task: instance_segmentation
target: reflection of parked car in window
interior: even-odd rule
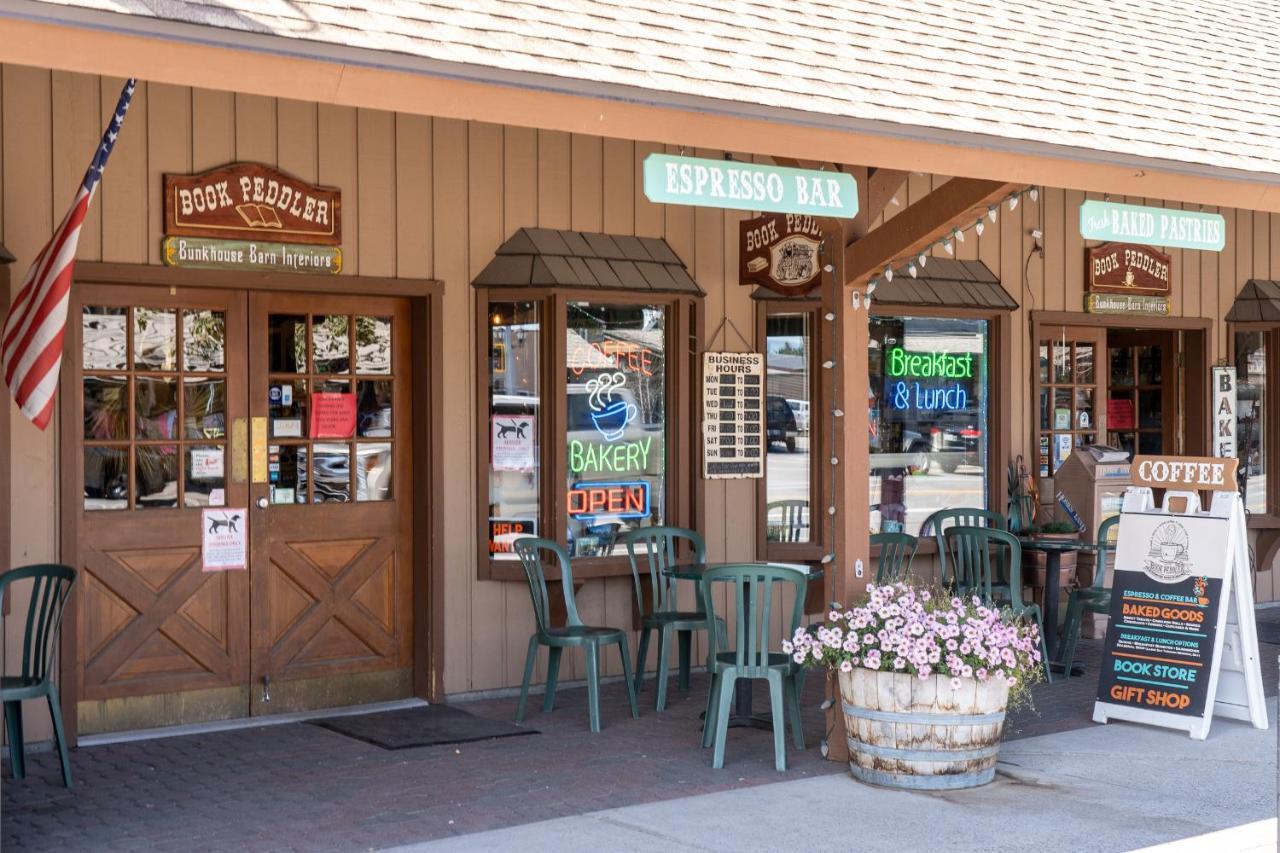
[[[798,430],[802,433],[807,433],[809,430],[809,401],[787,398],[787,403],[791,408],[796,420]]]
[[[788,451],[796,452],[796,440],[800,432],[794,411],[785,398],[777,395],[767,395],[766,400],[766,413],[767,439],[770,444],[777,442],[784,443]]]

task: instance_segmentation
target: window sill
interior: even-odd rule
[[[1280,529],[1280,516],[1265,514],[1247,516],[1247,529]]]

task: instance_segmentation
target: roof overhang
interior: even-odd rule
[[[129,15],[15,0],[0,0],[0,61],[17,64],[328,103],[748,153],[770,153],[803,159],[945,174],[1201,204],[1280,212],[1280,175],[1254,173],[1003,138],[761,106],[426,59],[413,56]]]

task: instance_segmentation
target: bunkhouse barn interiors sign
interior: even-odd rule
[[[1126,243],[1110,243],[1099,247],[1087,249],[1088,292],[1085,302],[1085,309],[1092,313],[1134,313],[1168,315],[1169,311],[1171,256],[1150,247]]]
[[[164,175],[165,238],[162,252],[166,265],[182,267],[335,274],[341,271],[341,190],[309,183],[260,163],[236,163],[195,175]]]
[[[646,197],[652,202],[766,212],[804,214],[841,218],[855,218],[859,209],[856,179],[844,172],[806,169],[653,153],[647,156],[643,165],[643,188]]]
[[[1219,214],[1200,211],[1179,210],[1088,200],[1080,207],[1080,233],[1085,240],[1121,241],[1176,248],[1219,252],[1225,247],[1225,218]]]
[[[822,230],[814,216],[773,213],[740,222],[740,285],[757,285],[786,296],[799,296],[809,293],[819,284],[821,267],[819,257]]]

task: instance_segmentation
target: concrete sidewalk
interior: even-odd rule
[[[1005,743],[996,782],[970,791],[929,794],[901,792],[865,786],[844,775],[810,778],[596,812],[401,848],[406,850],[509,851],[789,851],[835,847],[853,851],[971,850],[976,851],[1125,851],[1235,827],[1276,816],[1277,737],[1274,699],[1270,699],[1272,729],[1258,732],[1246,724],[1217,719],[1205,743],[1163,729],[1118,723]],[[1207,847],[1177,848],[1229,851],[1228,832]],[[1244,850],[1259,851],[1256,830]]]

